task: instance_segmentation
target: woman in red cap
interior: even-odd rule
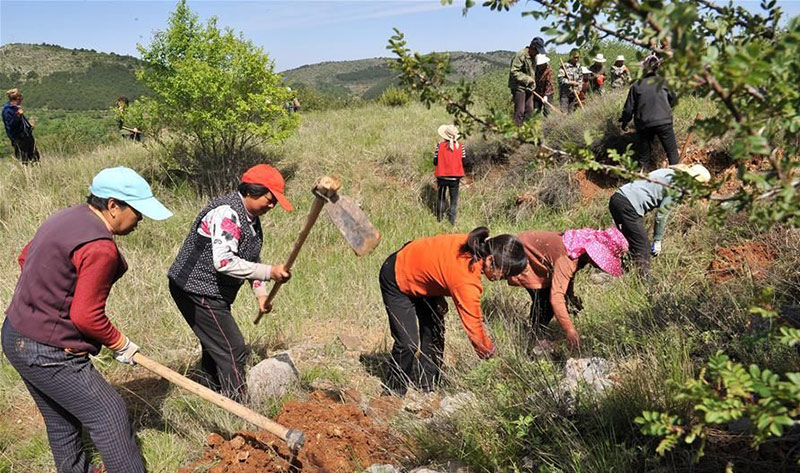
[[[267,265],[261,263],[260,258],[263,236],[259,218],[279,204],[288,212],[294,209],[284,195],[285,182],[278,170],[266,164],[259,164],[248,169],[243,176],[237,190],[212,200],[197,216],[184,243],[168,272],[170,292],[183,316],[201,342],[202,351],[201,365],[208,377],[208,383],[229,397],[241,400],[246,392],[244,369],[246,351],[243,337],[231,313],[231,307],[244,280],[250,281],[261,311],[269,311],[265,281],[285,282],[291,277],[284,265]]]
[[[573,286],[575,274],[589,263],[616,277],[622,276],[621,257],[628,251],[628,242],[618,229],[613,227],[606,230],[598,230],[587,228],[576,230],[568,230],[562,233],[543,231],[527,231],[517,235],[524,248],[529,264],[522,273],[509,279],[508,285],[525,287],[531,298],[530,318],[533,330],[546,327],[554,316],[562,328],[571,347],[576,348],[580,345],[580,337],[570,318],[567,306],[567,298],[572,301],[577,310],[581,310],[580,300],[574,295]]]

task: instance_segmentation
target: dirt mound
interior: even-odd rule
[[[581,198],[585,201],[591,200],[601,195],[607,197],[620,185],[619,179],[600,172],[582,170],[576,173],[574,177],[578,184]]]
[[[206,453],[201,460],[181,469],[180,473],[193,473],[197,471],[216,473],[341,472],[350,472],[366,468],[375,463],[397,463],[408,459],[411,452],[401,439],[390,431],[387,426],[368,417],[357,404],[337,402],[318,392],[313,394],[310,401],[292,401],[285,403],[276,421],[284,425],[299,429],[305,433],[306,441],[297,458],[293,459],[289,450],[279,439],[266,432],[240,431],[228,442],[217,434],[210,434],[207,438]]]
[[[750,273],[754,279],[762,279],[766,277],[769,268],[776,255],[766,244],[754,242],[748,242],[734,246],[717,248],[716,256],[709,266],[708,270],[709,276],[713,282],[720,283],[730,280],[739,275]]]

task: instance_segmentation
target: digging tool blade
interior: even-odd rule
[[[364,256],[373,250],[379,243],[381,238],[380,234],[371,223],[368,218],[356,203],[346,196],[340,196],[337,200],[325,206],[327,212],[332,221],[353,249],[357,256]]]

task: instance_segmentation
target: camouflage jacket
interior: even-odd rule
[[[557,77],[560,93],[562,94],[573,93],[571,91],[580,92],[583,82],[583,75],[581,71],[581,64],[573,65],[568,62],[564,62],[563,67],[559,67],[559,71]],[[567,83],[573,80],[578,85],[571,85]]]
[[[613,88],[619,88],[624,87],[631,83],[632,79],[631,74],[627,66],[624,65],[620,67],[612,66],[610,76],[610,86]]]

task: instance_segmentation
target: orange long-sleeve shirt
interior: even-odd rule
[[[566,296],[573,291],[573,280],[578,268],[578,261],[569,258],[560,233],[543,231],[526,231],[517,235],[529,260],[529,265],[521,275],[509,278],[508,284],[514,286],[520,286],[530,289],[550,289],[550,301],[556,319],[565,331],[574,328],[567,309]]]
[[[494,351],[494,347],[485,330],[480,303],[483,288],[480,263],[474,263],[470,269],[470,254],[460,252],[467,239],[467,234],[447,234],[414,240],[397,253],[395,275],[398,286],[403,293],[413,297],[449,296],[453,299],[465,331],[477,354],[482,357],[490,356]]]

